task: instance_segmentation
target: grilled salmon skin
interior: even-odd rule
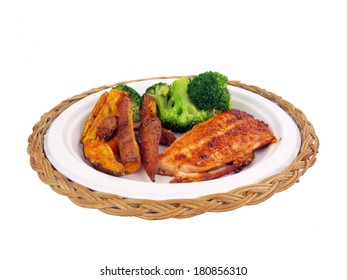
[[[218,114],[212,117],[208,120],[195,126],[189,131],[185,133],[163,152],[159,155],[158,162],[158,174],[174,176],[173,183],[203,181],[218,178],[227,174],[239,172],[241,169],[250,164],[254,157],[254,151],[275,141],[276,138],[267,124],[242,111],[236,109],[232,109]]]

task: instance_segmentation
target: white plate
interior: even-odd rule
[[[116,177],[105,174],[96,170],[87,163],[83,156],[81,145],[79,141],[84,123],[100,95],[103,91],[91,95],[73,104],[54,120],[47,132],[44,139],[44,148],[47,158],[56,169],[70,179],[93,190],[119,195],[125,197],[156,200],[194,198],[205,195],[227,192],[238,187],[259,182],[263,179],[280,172],[295,159],[299,151],[301,139],[298,127],[289,115],[274,103],[252,92],[241,89],[237,87],[229,86],[232,95],[233,107],[247,112],[257,118],[266,122],[280,141],[256,152],[255,157],[251,165],[244,169],[240,173],[205,182],[192,183],[170,184],[170,177],[156,175],[156,183],[150,182],[143,169],[134,174]],[[171,84],[173,79],[149,80],[128,84],[142,94],[150,85],[161,81]]]

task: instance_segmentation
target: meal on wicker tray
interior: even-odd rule
[[[254,151],[275,142],[276,138],[267,124],[245,112],[232,107],[231,95],[227,87],[227,77],[217,72],[207,71],[191,78],[187,77],[176,78],[171,85],[161,82],[150,86],[142,96],[132,88],[124,84],[119,84],[101,95],[90,114],[85,122],[80,141],[82,143],[84,156],[90,164],[100,171],[115,176],[120,176],[137,172],[143,167],[150,181],[155,182],[156,174],[172,176],[172,183],[205,181],[236,173],[251,163],[254,157]],[[160,145],[166,147],[161,153]]]

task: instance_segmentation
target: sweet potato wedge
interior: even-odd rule
[[[80,141],[82,143],[88,135],[93,133],[90,133],[90,129],[95,121],[95,120],[97,117],[102,108],[105,107],[106,102],[107,98],[108,92],[104,92],[99,98],[97,102],[93,108],[92,111],[85,122],[81,136]],[[90,135],[89,135],[90,138],[94,137]]]
[[[115,176],[121,176],[125,174],[125,170],[123,165],[117,160],[117,156],[114,152],[115,148],[111,146],[114,142],[110,145],[106,142],[99,139],[87,139],[83,144],[83,150],[85,158],[91,163],[94,168],[102,172]]]
[[[118,133],[119,149],[121,161],[125,169],[125,173],[133,173],[140,169],[141,165],[141,159],[139,147],[135,137],[135,134],[133,124],[131,104],[131,99],[127,96],[123,96],[123,97],[119,105],[119,112]]]
[[[151,96],[145,94],[143,97],[143,100],[141,108],[141,117],[139,129],[139,136],[141,144],[142,160],[143,165],[146,172],[151,181],[155,182],[155,175],[157,172],[157,166],[159,149],[159,145],[161,137],[162,131],[162,127],[160,119],[157,116],[155,99]]]
[[[81,143],[88,139],[97,139],[97,132],[98,128],[102,123],[104,119],[111,115],[119,117],[119,104],[122,99],[128,93],[115,89],[113,89],[108,92],[103,93],[99,98],[91,113],[88,117],[86,121],[82,132],[81,139]]]
[[[80,141],[82,143],[84,156],[88,162],[98,170],[105,173],[116,176],[121,176],[125,174],[125,169],[120,160],[119,151],[119,143],[116,131],[118,127],[119,111],[119,105],[123,98],[128,93],[118,90],[113,89],[109,92],[106,92],[101,95],[93,108],[91,113],[85,122]]]

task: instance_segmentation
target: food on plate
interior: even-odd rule
[[[174,133],[170,130],[163,128],[162,129],[160,141],[160,145],[167,146],[169,146],[177,139]]]
[[[104,120],[106,118],[109,116],[119,117],[119,113],[118,106],[124,95],[128,94],[118,90],[112,90],[109,92],[104,92],[99,98],[93,108],[90,114],[87,118],[84,125],[81,136],[80,141],[82,143],[89,139],[97,139],[97,134],[98,128]]]
[[[107,140],[111,140],[114,134],[118,127],[118,123],[119,117],[118,117],[114,115],[109,115],[102,120],[100,124],[97,128],[97,132],[96,134],[99,138]]]
[[[128,93],[131,100],[133,117],[133,120],[135,123],[140,121],[140,109],[142,101],[142,97],[135,89],[131,87],[126,84],[117,84],[117,85],[113,87],[113,89],[117,89]]]
[[[99,98],[85,122],[80,139],[82,146],[84,156],[88,162],[98,170],[105,173],[116,176],[121,176],[127,173],[134,172],[139,169],[133,167],[129,168],[129,164],[125,167],[124,162],[129,161],[130,155],[128,155],[129,151],[132,147],[135,135],[127,132],[132,130],[132,117],[131,108],[129,115],[130,100],[127,92],[122,91],[115,89],[103,93]],[[127,135],[126,139],[120,139],[120,134]],[[120,147],[125,148],[120,154]],[[130,142],[130,147],[125,142]]]
[[[141,165],[141,159],[139,146],[136,140],[133,123],[132,114],[132,106],[131,102],[130,97],[124,95],[119,105],[119,116],[118,133],[119,151],[121,162],[124,165],[125,173],[134,173],[140,169]]]
[[[231,95],[227,86],[227,77],[217,72],[207,71],[191,78],[185,76],[175,79],[170,85],[163,82],[156,83],[147,88],[142,96],[133,88],[125,84],[118,84],[102,94],[97,101],[90,114],[85,121],[80,140],[86,160],[99,171],[116,176],[121,176],[137,172],[143,167],[150,181],[155,182],[157,174],[174,177],[171,183],[192,182],[210,180],[229,174],[237,173],[252,162],[255,150],[275,142],[276,138],[266,123],[257,119],[245,112],[237,109],[232,109]],[[181,133],[177,138],[175,132]]]
[[[156,104],[154,97],[146,94],[143,96],[143,100],[141,108],[141,119],[139,129],[139,135],[141,151],[142,159],[143,166],[148,176],[153,183],[155,180],[155,175],[157,172],[157,165],[159,150],[159,146],[161,138],[162,132],[162,127],[161,122],[157,115],[157,111]]]
[[[121,176],[125,174],[124,167],[120,161],[118,152],[118,148],[117,137],[107,142],[102,142],[104,141],[99,138],[95,139],[88,139],[83,145],[83,152],[85,157],[95,169],[104,173],[109,174],[115,176]]]
[[[232,173],[236,173],[246,166],[250,164],[254,156],[254,151],[275,141],[276,139],[267,124],[242,111],[236,109],[232,109],[218,114],[212,117],[208,120],[195,126],[189,131],[185,133],[163,152],[159,155],[158,164],[158,173],[164,175],[174,176],[173,182],[177,183],[182,182],[194,182],[214,179]]]
[[[222,111],[227,110],[232,108],[231,97],[227,84],[228,80],[227,76],[224,75],[218,72],[208,71],[195,76],[192,79],[188,85],[187,92],[188,96],[191,101],[198,109],[208,111],[210,112],[215,110],[217,113]]]

